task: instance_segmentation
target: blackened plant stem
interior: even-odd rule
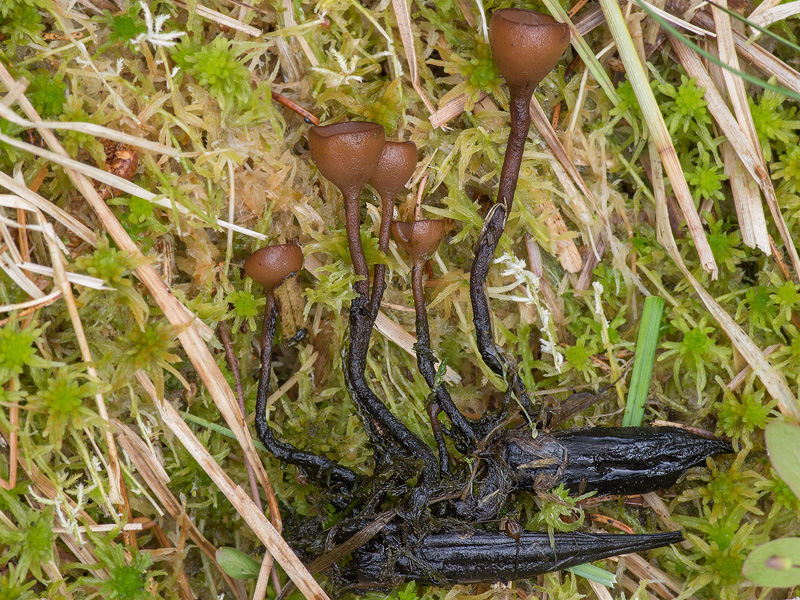
[[[354,272],[361,279],[355,283],[354,287],[356,292],[366,299],[369,293],[369,273],[367,264],[360,235],[360,213],[358,196],[352,197],[345,197],[345,207],[346,229],[347,236]]]
[[[436,372],[432,351],[430,347],[430,338],[424,297],[422,275],[422,263],[415,259],[412,269],[412,284],[416,316],[417,343],[416,344],[417,362],[419,370],[433,394],[427,405],[427,411],[439,455],[440,472],[444,475],[449,475],[449,455],[445,443],[438,417],[441,408],[436,399],[440,390],[447,394],[441,385],[436,386],[435,377]]]
[[[423,462],[423,470],[418,484],[410,499],[410,512],[415,519],[421,515],[433,490],[433,483],[439,478],[439,468],[429,447],[400,421],[371,390],[365,376],[367,354],[374,320],[371,316],[374,307],[370,306],[368,270],[360,235],[360,216],[357,195],[351,198],[345,197],[346,230],[355,274],[364,277],[353,285],[358,296],[351,303],[350,316],[351,340],[347,356],[347,375],[348,385],[354,400],[362,411],[367,429],[377,450],[388,441],[396,443],[408,453]],[[381,305],[378,297],[376,304]]]
[[[372,293],[370,301],[370,320],[373,325],[379,311],[386,284],[385,277],[386,269],[386,265],[382,263],[375,266],[373,278],[373,282]],[[393,213],[394,198],[385,198],[381,197],[381,224],[379,234],[379,249],[384,255],[388,251]]]
[[[524,147],[531,124],[530,113],[530,102],[532,95],[532,89],[527,88],[523,90],[510,89],[510,132],[498,187],[497,203],[505,206],[505,219],[510,214],[524,151]],[[506,223],[504,218],[503,227]]]

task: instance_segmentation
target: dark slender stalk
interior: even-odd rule
[[[254,422],[257,434],[261,442],[277,459],[301,467],[311,477],[322,484],[339,483],[351,488],[357,483],[358,476],[355,472],[327,458],[308,452],[300,450],[290,444],[277,440],[268,424],[266,416],[272,349],[278,312],[273,292],[267,289],[267,300],[265,308],[261,342],[262,346],[260,379],[258,387]]]
[[[345,206],[346,228],[348,241],[354,273],[362,278],[354,284],[355,289],[358,294],[366,298],[369,293],[369,272],[360,235],[360,211],[359,207],[358,196],[351,197],[345,197]]]
[[[458,433],[457,440],[464,449],[471,451],[476,448],[476,436],[472,426],[455,405],[447,389],[443,384],[435,385],[436,368],[434,356],[430,346],[430,334],[427,315],[422,276],[422,263],[415,260],[412,269],[412,286],[415,308],[417,341],[416,346],[418,367],[426,382],[434,394],[437,404],[451,420],[454,430]],[[434,436],[439,423],[434,421],[438,415],[438,411],[432,418],[431,424],[434,429]]]
[[[449,454],[445,442],[441,426],[438,420],[438,416],[442,409],[435,400],[431,399],[427,404],[426,408],[437,448],[439,459],[439,468],[441,475],[450,477]]]
[[[372,293],[370,301],[370,319],[373,325],[379,311],[386,284],[385,277],[386,269],[386,265],[382,263],[375,266],[373,278]],[[394,198],[382,198],[381,215],[381,224],[379,234],[379,250],[384,254],[388,251],[393,214]]]
[[[388,409],[369,387],[365,377],[367,354],[372,327],[372,322],[369,318],[368,293],[369,282],[366,278],[355,283],[355,289],[359,296],[352,301],[350,314],[351,340],[347,358],[347,366],[349,383],[355,393],[354,399],[373,420],[381,437],[388,436],[409,452],[426,460],[432,458],[431,450],[398,419]],[[358,195],[345,199],[346,225],[348,241],[355,274],[368,276],[368,269],[360,236],[360,217],[358,207]]]
[[[510,132],[498,187],[497,204],[502,203],[506,209],[506,217],[510,213],[517,184],[519,173],[524,152],[524,147],[529,131],[531,122],[530,115],[530,102],[533,90],[526,87],[524,90],[510,89]]]
[[[350,305],[350,345],[348,349],[346,370],[348,387],[354,400],[362,414],[362,419],[376,449],[376,460],[380,459],[381,454],[377,449],[389,442],[395,443],[424,464],[419,483],[409,498],[409,512],[413,519],[419,518],[426,507],[435,482],[439,477],[439,467],[430,448],[387,408],[371,389],[365,378],[366,361],[373,323],[368,295],[369,283],[366,278],[355,283],[355,289],[358,295]],[[345,199],[346,226],[354,271],[357,275],[369,275],[360,235],[360,223],[357,197]]]
[[[524,86],[521,90],[513,87],[510,91],[510,134],[499,183],[496,204],[487,216],[476,246],[475,256],[470,275],[470,294],[478,349],[486,365],[495,373],[505,378],[517,397],[523,409],[530,419],[533,415],[533,408],[524,385],[516,372],[516,365],[506,357],[494,342],[491,317],[485,286],[492,260],[512,207],[525,146],[531,122],[529,110],[532,89]]]

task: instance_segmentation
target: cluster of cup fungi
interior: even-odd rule
[[[521,579],[605,557],[659,547],[682,540],[680,532],[628,535],[580,533],[549,534],[485,528],[477,524],[496,522],[513,490],[541,491],[560,483],[573,492],[596,491],[601,494],[643,493],[671,486],[687,468],[703,463],[708,456],[731,451],[728,442],[667,427],[600,428],[554,431],[552,415],[534,409],[513,359],[495,345],[484,283],[512,206],[524,148],[530,126],[529,106],[534,89],[556,64],[569,43],[569,29],[546,15],[523,9],[503,9],[494,13],[489,24],[492,55],[510,90],[510,133],[495,202],[478,237],[470,279],[470,295],[479,351],[484,362],[509,384],[502,409],[479,419],[469,419],[461,413],[437,375],[423,291],[423,264],[437,249],[446,231],[442,220],[393,221],[394,201],[415,170],[418,158],[414,143],[386,141],[383,126],[368,122],[347,122],[312,127],[307,135],[311,156],[320,173],[342,191],[349,248],[356,280],[349,316],[349,344],[344,362],[346,383],[373,448],[375,467],[372,476],[359,474],[335,461],[276,439],[266,418],[271,353],[277,317],[274,289],[303,267],[301,247],[293,243],[262,248],[249,257],[244,265],[247,275],[263,286],[267,296],[263,326],[261,376],[257,394],[255,428],[264,446],[282,462],[295,465],[326,490],[327,502],[344,516],[333,529],[325,530],[321,517],[315,525],[304,524],[291,542],[309,560],[346,545],[350,557],[343,567],[329,563],[329,576],[349,588],[391,585],[410,579],[443,584]],[[379,251],[387,253],[391,233],[413,260],[411,279],[415,306],[418,367],[430,389],[427,408],[437,453],[404,425],[372,390],[365,375],[370,336],[386,285],[386,264],[374,265],[372,280],[360,236],[360,194],[369,182],[381,200]],[[450,455],[445,436],[461,454],[475,459],[461,462]],[[521,407],[523,425],[510,426]],[[439,420],[443,412],[450,427]]]

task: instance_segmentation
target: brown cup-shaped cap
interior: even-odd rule
[[[344,122],[325,126],[314,126],[309,130],[308,139],[312,157],[320,172],[337,186],[346,197],[353,197],[357,195],[374,172],[380,158],[385,142],[385,135],[383,127],[377,123],[365,122]]]
[[[558,22],[548,15],[525,9],[506,8],[494,12],[491,17],[489,30],[491,50],[496,65],[511,89],[520,88],[531,92],[555,66],[569,44],[570,38],[568,25]]]
[[[437,249],[444,235],[445,221],[440,219],[428,219],[426,220],[419,220],[413,223],[394,221],[392,225],[392,231],[395,238],[398,242],[412,257],[414,261],[427,260]]]
[[[381,197],[394,199],[410,178],[416,166],[418,158],[416,145],[412,142],[399,142],[387,141],[384,146],[383,151],[374,172],[369,180]]]
[[[301,270],[303,265],[303,254],[299,245],[294,243],[280,245],[268,246],[257,250],[247,258],[244,264],[244,269],[247,275],[268,291],[274,290],[286,279]]]

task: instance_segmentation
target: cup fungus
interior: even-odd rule
[[[497,202],[506,204],[506,215],[510,212],[526,139],[530,125],[530,101],[535,88],[557,63],[570,41],[569,30],[566,24],[558,23],[551,17],[531,10],[507,8],[496,11],[491,17],[489,31],[491,49],[494,61],[509,88],[510,96],[510,133],[498,190]]]
[[[381,199],[381,222],[379,236],[379,250],[385,254],[388,249],[395,199],[413,173],[417,163],[418,157],[416,145],[412,142],[400,142],[386,141],[384,148],[375,171],[369,181],[378,193]],[[385,287],[385,264],[378,264],[375,268],[372,295],[370,305],[375,314],[371,316],[373,321],[376,316]]]
[[[260,377],[257,391],[254,423],[258,437],[267,449],[280,460],[289,460],[315,474],[322,472],[328,473],[338,481],[351,486],[357,480],[355,473],[326,458],[298,450],[289,444],[277,440],[267,422],[266,411],[269,387],[272,351],[278,312],[274,292],[280,286],[289,278],[300,271],[303,265],[303,254],[300,246],[294,243],[261,248],[249,256],[244,263],[244,269],[247,275],[265,289],[266,297],[261,342],[261,360]]]
[[[382,252],[387,252],[389,239],[389,232],[392,220],[393,204],[397,196],[413,173],[418,160],[417,146],[412,142],[397,142],[387,141],[385,145],[375,171],[369,181],[378,193],[382,200],[381,221],[381,231],[379,237],[379,246]]]
[[[483,360],[492,371],[508,380],[526,414],[530,416],[533,408],[513,360],[504,354],[494,343],[490,312],[485,291],[486,280],[493,256],[512,206],[524,150],[524,146],[530,126],[530,102],[534,89],[554,66],[570,42],[568,27],[553,20],[550,16],[524,9],[501,9],[492,14],[490,25],[490,43],[494,61],[509,87],[510,97],[510,132],[499,182],[496,202],[486,218],[476,246],[475,256],[470,275],[470,293],[478,348]]]
[[[393,222],[392,229],[396,240],[412,257],[414,264],[414,269],[418,269],[424,261],[430,258],[438,247],[444,234],[444,220],[438,219],[417,220],[413,223],[403,222]]]
[[[368,268],[360,237],[360,219],[358,199],[361,191],[376,169],[385,144],[385,132],[380,124],[368,122],[344,122],[325,126],[314,126],[309,130],[308,139],[312,157],[320,173],[336,185],[341,191],[345,200],[346,227],[349,247],[355,273],[364,278],[356,284],[356,292],[363,296],[367,295],[369,286],[368,277]]]
[[[370,335],[380,305],[383,283],[376,281],[373,297],[369,298],[369,271],[360,236],[360,224],[359,195],[367,181],[374,176],[383,155],[385,144],[385,134],[382,125],[366,122],[346,122],[325,126],[314,126],[309,130],[308,139],[312,157],[322,175],[339,187],[345,199],[346,229],[354,273],[361,278],[354,285],[357,295],[352,302],[350,312],[350,344],[347,352],[346,381],[352,398],[366,416],[365,427],[375,448],[383,447],[386,439],[391,439],[413,455],[421,457],[427,466],[420,477],[433,481],[439,474],[431,451],[421,439],[405,427],[373,392],[365,378],[366,364]],[[376,180],[379,193],[396,193],[408,178],[401,170],[407,168],[412,155],[411,147],[403,145],[388,152],[383,167]],[[427,492],[413,495],[409,501],[412,506],[411,513],[421,515],[428,498]]]

